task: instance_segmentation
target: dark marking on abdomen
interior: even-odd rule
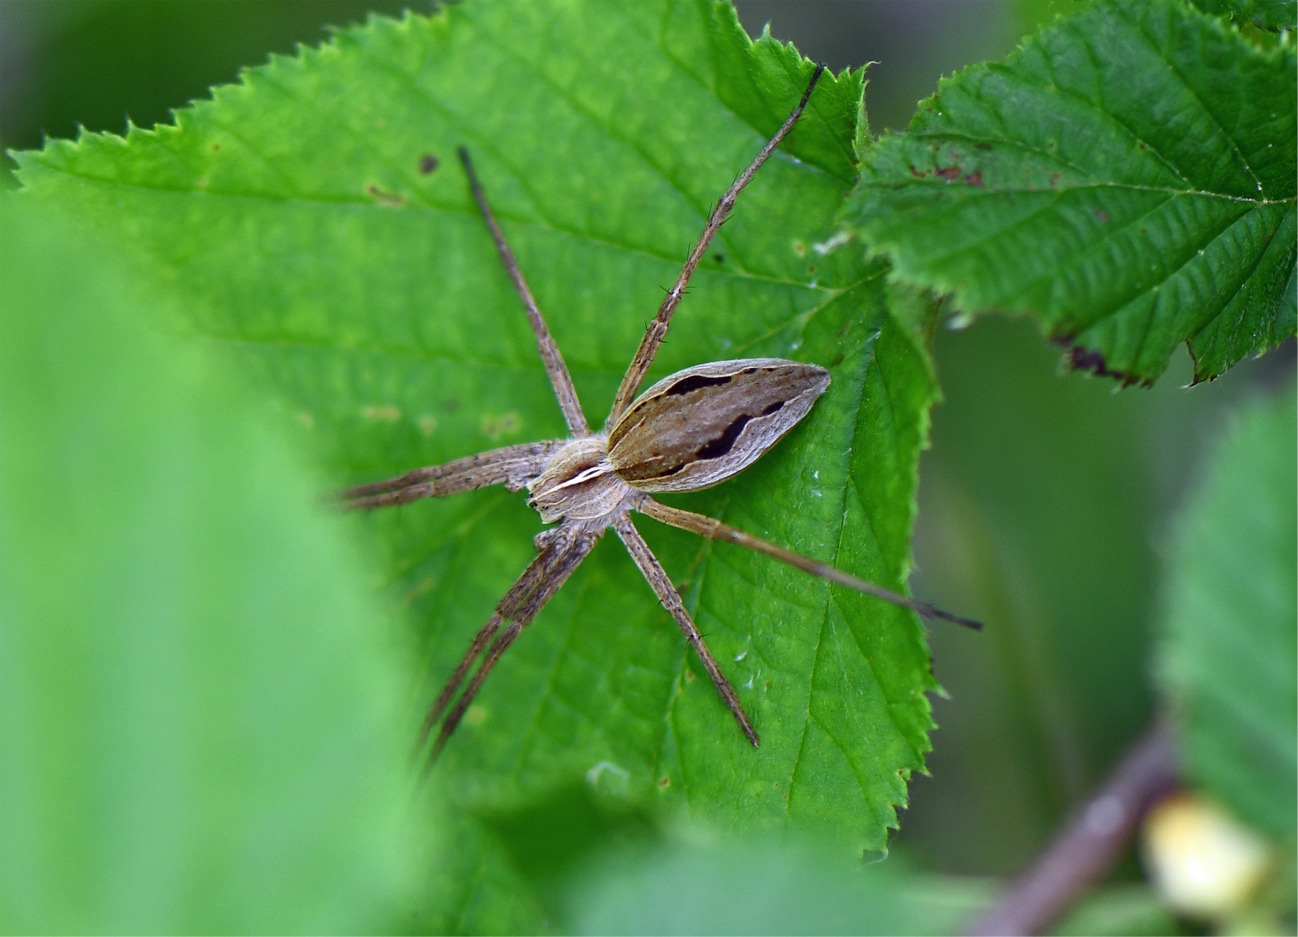
[[[733,379],[733,374],[719,377],[712,377],[700,375],[693,375],[674,384],[665,391],[663,396],[680,396],[705,387],[722,386],[730,383]]]
[[[723,457],[731,451],[743,430],[753,417],[746,415],[741,415],[731,422],[719,436],[696,451],[696,459],[713,459]]]

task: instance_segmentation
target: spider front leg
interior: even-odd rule
[[[604,528],[569,520],[542,541],[541,551],[497,605],[496,611],[475,636],[468,650],[429,711],[424,723],[421,738],[425,738],[440,719],[441,725],[430,757],[436,758],[472,703],[492,668],[522,631],[557,592],[591,551]],[[481,662],[452,709],[446,710],[480,657]]]
[[[566,365],[540,311],[535,299],[522,274],[521,269],[494,215],[466,148],[460,147],[457,151],[470,185],[471,193],[489,230],[501,261],[524,307],[536,339],[537,347],[559,405],[571,433],[576,437],[589,435],[590,431]]]
[[[512,491],[520,490],[541,473],[556,452],[564,446],[566,442],[556,440],[521,444],[488,451],[435,466],[420,468],[389,479],[341,490],[335,494],[342,508],[350,510],[366,510],[407,503],[427,497],[442,497],[500,484]]]
[[[632,522],[629,515],[623,514],[613,522],[614,528],[630,553],[634,561],[666,610],[673,616],[707,671],[715,688],[734,716],[741,729],[754,747],[760,746],[760,739],[738,699],[736,692],[721,670],[687,611],[678,592],[659,561]]]
[[[824,65],[817,65],[799,101],[772,138],[763,147],[753,161],[735,180],[709,214],[702,233],[687,258],[677,278],[650,324],[619,387],[606,424],[611,427],[631,404],[668,331],[671,319],[685,292],[690,279],[713,239],[733,209],[739,194],[798,121],[807,105],[814,89],[825,69]]]

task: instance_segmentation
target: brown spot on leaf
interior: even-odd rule
[[[404,196],[399,193],[394,192],[384,189],[376,183],[370,182],[366,187],[366,193],[378,203],[392,207],[401,207],[405,205],[406,200]]]
[[[521,427],[521,419],[518,413],[512,411],[494,416],[489,416],[482,422],[482,432],[489,438],[495,440],[502,436],[518,432]]]
[[[1070,346],[1066,348],[1068,354],[1070,367],[1075,370],[1083,370],[1098,374],[1107,373],[1105,359],[1102,353],[1097,350],[1084,348],[1080,346]]]
[[[435,154],[425,154],[420,158],[419,165],[419,171],[423,174],[427,175],[432,173],[439,167],[439,161]]]
[[[363,408],[361,412],[364,419],[385,422],[397,422],[401,417],[401,412],[396,406],[390,405],[372,405]]]
[[[1071,337],[1055,338],[1056,343],[1064,346],[1067,364],[1072,370],[1088,372],[1098,377],[1107,377],[1119,380],[1124,387],[1138,384],[1145,387],[1152,386],[1152,380],[1139,377],[1128,372],[1110,368],[1102,351],[1073,344]]]

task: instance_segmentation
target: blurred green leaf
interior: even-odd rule
[[[1037,35],[1004,62],[975,67],[945,82],[904,133],[885,137],[864,151],[861,181],[845,215],[874,251],[891,255],[899,276],[947,292],[969,313],[995,308],[1032,313],[1055,340],[1071,346],[1074,366],[1132,381],[1151,381],[1162,372],[1176,343],[1187,342],[1195,359],[1195,380],[1207,379],[1295,333],[1295,139],[1298,133],[1293,34],[1260,48],[1224,24],[1171,0],[1134,4],[1105,0]]]
[[[1177,533],[1166,592],[1160,674],[1178,707],[1187,772],[1213,797],[1232,808],[1245,822],[1291,842],[1298,823],[1298,703],[1294,702],[1298,678],[1298,599],[1294,573],[1298,566],[1298,536],[1294,530],[1298,506],[1298,470],[1295,465],[1297,411],[1291,391],[1279,399],[1249,408],[1225,437],[1206,472],[1201,490],[1186,510]]]
[[[258,407],[203,355],[140,329],[137,311],[167,302],[108,259],[106,247],[80,241],[22,197],[0,201],[0,274],[7,312],[0,319],[0,751],[0,822],[6,849],[0,868],[0,929],[12,932],[125,932],[370,931],[387,923],[417,866],[405,829],[409,807],[406,671],[391,632],[356,583],[358,558],[312,504],[317,482],[286,449]]]
[[[177,126],[62,142],[18,157],[29,196],[73,208],[92,229],[134,249],[140,264],[185,293],[183,314],[154,316],[168,329],[220,347],[299,419],[337,484],[365,481],[512,442],[564,434],[530,333],[453,157],[466,145],[597,426],[640,337],[714,201],[781,122],[805,86],[812,68],[789,46],[746,38],[728,5],[696,0],[619,5],[573,3],[468,3],[397,22],[378,18],[294,59],[277,58],[177,116]],[[764,737],[760,751],[748,748],[673,624],[616,543],[601,546],[498,667],[435,771],[455,803],[457,851],[439,871],[426,928],[537,929],[545,915],[503,846],[478,820],[503,815],[580,780],[611,801],[747,828],[791,823],[880,847],[929,745],[929,657],[915,617],[745,552],[644,523],[644,528]],[[699,270],[650,379],[701,361],[760,355],[794,357],[830,367],[835,385],[786,443],[732,484],[685,500],[688,505],[887,585],[906,581],[917,461],[935,391],[921,329],[894,324],[881,272],[848,251],[821,253],[853,175],[851,143],[861,95],[861,76],[824,77],[802,122],[754,181]],[[432,694],[530,555],[538,521],[517,495],[485,492],[345,521],[381,563],[392,609],[422,634]]]
[[[1177,921],[1161,899],[1146,885],[1120,885],[1093,890],[1049,932],[1058,937],[1069,935],[1148,935],[1154,937],[1180,932]]]
[[[988,900],[990,889],[977,881],[918,874],[900,862],[868,863],[799,839],[745,838],[716,843],[684,841],[670,837],[655,846],[608,850],[576,880],[581,886],[567,895],[573,932],[593,934],[954,934]]]

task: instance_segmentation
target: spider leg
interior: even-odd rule
[[[544,580],[553,564],[554,551],[547,546],[532,561],[497,605],[494,613],[474,637],[467,652],[445,685],[426,716],[421,732],[425,736],[441,718],[447,706],[484,649],[489,645],[504,622],[513,619],[524,606],[528,598],[535,593],[539,584]]]
[[[498,604],[496,611],[471,642],[470,648],[431,708],[425,720],[421,737],[425,739],[439,719],[441,726],[430,757],[434,760],[459,724],[492,668],[521,632],[562,586],[594,547],[602,530],[577,522],[567,522],[559,529]],[[445,711],[480,656],[482,660],[453,707]]]
[[[403,504],[427,497],[441,497],[499,484],[513,491],[519,490],[543,471],[550,459],[565,443],[561,441],[545,441],[506,447],[470,456],[439,465],[416,469],[399,476],[342,490],[334,494],[343,509],[366,510],[387,506]]]
[[[467,149],[460,147],[458,153],[469,181],[471,192],[489,229],[501,260],[525,308],[537,342],[537,347],[569,429],[574,436],[589,436],[590,432],[568,370],[559,350],[523,277],[517,260],[507,242],[486,198],[485,193],[475,173]]]
[[[481,665],[458,702],[443,720],[430,755],[430,762],[437,758],[451,735],[458,726],[464,714],[476,695],[490,670],[522,631],[523,625],[511,621],[508,626],[492,643]]]
[[[611,427],[633,401],[646,373],[667,333],[672,315],[676,309],[696,268],[714,237],[734,207],[738,195],[794,126],[803,112],[824,69],[824,65],[818,65],[800,100],[775,134],[765,145],[754,160],[735,180],[710,213],[702,233],[690,253],[674,284],[668,292],[654,319],[650,324],[618,390],[606,425]]]
[[[627,514],[622,514],[612,525],[626,546],[637,566],[656,594],[664,608],[673,616],[690,644],[702,662],[717,691],[734,716],[744,734],[755,747],[761,744],[758,735],[744,711],[732,686],[721,670],[708,648],[666,572]]]
[[[698,534],[707,538],[731,542],[770,556],[813,575],[912,610],[925,617],[941,619],[977,630],[982,628],[981,622],[947,612],[931,604],[914,600],[888,589],[853,576],[825,563],[811,559],[707,516],[668,506],[644,495],[636,505],[635,509],[666,524]]]

